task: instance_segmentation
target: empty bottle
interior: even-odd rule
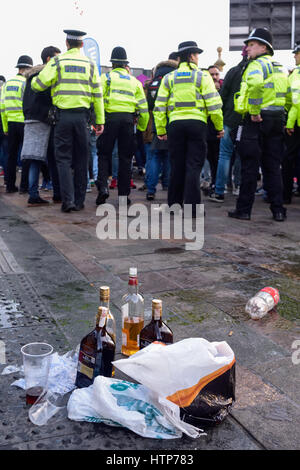
[[[266,287],[259,292],[252,298],[248,302],[246,306],[246,312],[250,315],[253,320],[258,320],[262,318],[277,305],[280,301],[280,297],[279,292],[277,289],[270,287]]]

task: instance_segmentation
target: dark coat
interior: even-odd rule
[[[28,70],[25,75],[27,79],[23,100],[23,110],[25,121],[30,120],[36,120],[41,122],[48,123],[48,117],[49,111],[52,105],[51,92],[50,88],[42,92],[34,92],[31,87],[31,82],[33,78],[38,75],[41,70],[46,66],[44,65],[38,65]]]
[[[178,64],[176,61],[172,60],[168,59],[170,60],[163,61],[158,64],[155,68],[153,72],[154,80],[164,76],[178,68]],[[160,141],[157,137],[154,119],[152,121],[152,132],[153,134],[152,149],[159,150],[167,150],[168,148],[168,142],[166,141]]]
[[[220,92],[223,102],[223,106],[224,124],[233,129],[237,127],[241,122],[242,116],[234,111],[234,96],[240,89],[241,82],[243,73],[248,63],[246,56],[238,65],[230,69],[226,75]]]

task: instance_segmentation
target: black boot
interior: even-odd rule
[[[247,221],[251,220],[251,218],[250,214],[246,213],[242,213],[237,211],[238,210],[228,211],[228,217],[233,218],[235,218],[241,220],[247,220]]]
[[[109,198],[109,194],[107,190],[106,192],[99,192],[96,202],[96,205],[99,206],[105,204],[106,200]]]

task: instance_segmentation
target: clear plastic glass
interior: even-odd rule
[[[30,405],[34,404],[41,395],[46,391],[51,360],[51,356],[53,352],[53,348],[51,345],[44,343],[32,343],[22,347],[21,351],[23,358],[26,392],[26,402]]]
[[[40,396],[34,405],[30,408],[29,413],[29,418],[32,423],[38,426],[42,426],[48,423],[51,418],[55,416],[55,422],[67,419],[67,404],[71,393],[65,394],[61,394],[49,391],[48,391],[41,396]]]

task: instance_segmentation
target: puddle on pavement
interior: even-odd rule
[[[19,310],[20,304],[17,303],[11,300],[6,300],[0,299],[0,328],[13,328],[13,324],[15,321],[15,319],[23,317],[23,315]]]
[[[186,250],[183,248],[161,248],[154,251],[156,252],[154,253],[159,254],[165,254],[163,253],[171,254],[175,254],[186,253]]]

